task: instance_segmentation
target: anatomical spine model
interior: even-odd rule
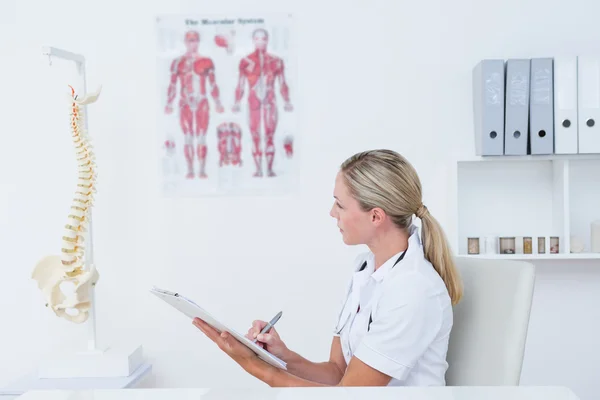
[[[90,264],[89,269],[85,269],[85,256],[84,235],[88,230],[90,214],[96,189],[96,170],[94,154],[83,125],[84,117],[80,107],[96,102],[101,90],[79,99],[72,87],[69,98],[70,118],[70,125],[78,168],[77,189],[73,200],[62,240],[62,246],[61,255],[50,255],[43,258],[37,263],[32,274],[47,301],[46,306],[52,309],[56,315],[74,323],[82,323],[88,319],[91,306],[91,289],[100,278],[94,265]],[[70,289],[66,294],[64,290],[66,285]]]

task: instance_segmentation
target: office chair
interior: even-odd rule
[[[446,385],[457,386],[519,385],[534,289],[535,269],[531,263],[521,261],[457,257],[456,261],[464,286],[464,294],[462,300],[454,308],[454,322],[449,344],[447,359],[449,366],[446,376]]]

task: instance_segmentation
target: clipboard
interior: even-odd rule
[[[260,358],[264,361],[277,368],[287,370],[286,363],[282,360],[267,351],[236,331],[227,327],[201,307],[191,300],[178,293],[173,292],[155,287],[149,291],[185,315],[192,319],[198,317],[215,329],[220,333],[224,331],[229,333],[251,350]]]

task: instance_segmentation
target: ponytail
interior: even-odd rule
[[[461,280],[453,258],[451,254],[451,250],[443,230],[439,223],[427,210],[423,205],[417,213],[422,223],[422,239],[425,258],[431,263],[446,285],[452,304],[455,305],[459,302],[463,294],[463,288]]]

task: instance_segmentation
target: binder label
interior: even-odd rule
[[[485,98],[486,104],[493,105],[503,104],[503,88],[504,84],[503,79],[503,75],[498,73],[491,73],[485,82],[486,89],[485,94],[486,94]]]
[[[536,104],[545,105],[549,105],[551,101],[551,78],[552,80],[551,71],[547,68],[540,68],[535,70],[533,76],[531,84],[532,86],[531,95],[531,99],[532,103]]]
[[[510,100],[510,105],[517,106],[528,106],[528,95],[529,91],[528,78],[525,74],[515,71],[511,76],[509,96]]]

